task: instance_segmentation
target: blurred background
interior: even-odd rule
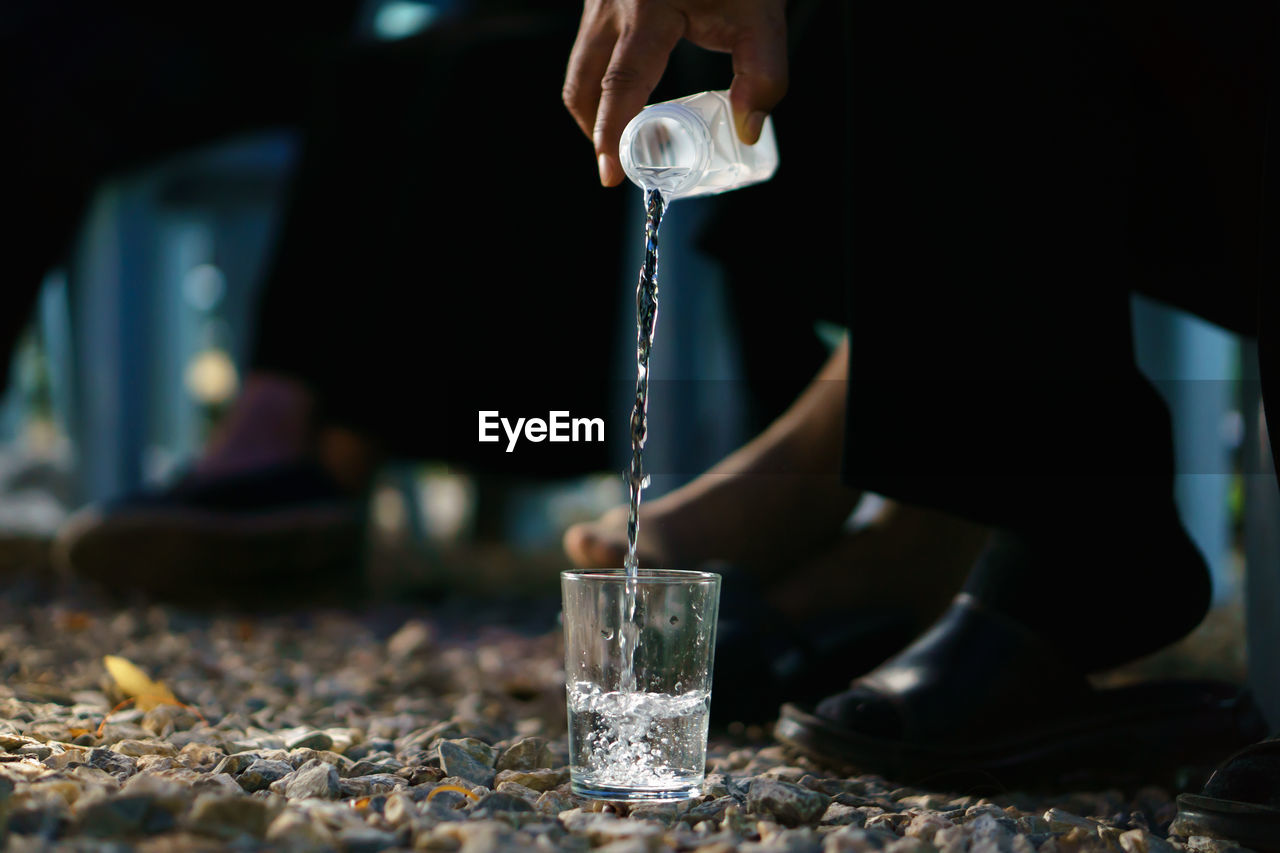
[[[96,189],[65,265],[47,272],[34,313],[13,361],[11,387],[0,408],[0,524],[19,554],[24,541],[39,549],[69,513],[82,505],[166,482],[189,465],[238,391],[245,373],[258,296],[301,144],[297,130],[278,128],[236,136],[113,177]],[[1280,602],[1280,536],[1274,523],[1280,504],[1267,453],[1251,343],[1168,306],[1135,296],[1135,326],[1139,364],[1165,396],[1173,413],[1178,461],[1177,500],[1188,528],[1213,568],[1215,615],[1191,641],[1209,671],[1243,676],[1246,599],[1251,610],[1248,629],[1257,672],[1278,672],[1275,602]],[[741,444],[778,410],[777,391],[763,405],[746,378],[741,328],[717,258],[702,249],[697,238],[714,202],[694,200],[673,205],[662,232],[661,312],[652,373],[673,382],[656,386],[651,401],[649,459],[654,476],[648,499],[675,488]],[[380,475],[371,500],[371,569],[390,590],[419,584],[517,582],[513,565],[560,565],[560,535],[569,523],[593,518],[626,498],[620,473],[628,450],[618,432],[611,443],[612,468],[571,480],[514,480],[495,516],[485,520],[514,555],[491,575],[467,570],[445,577],[441,551],[475,542],[480,489],[476,479],[446,461],[392,462]],[[375,0],[361,8],[355,37],[390,43],[422,34],[458,4]],[[618,294],[616,315],[607,319],[616,346],[610,354],[625,406],[627,378],[634,378],[633,274],[610,274]],[[791,361],[797,373],[817,368],[820,355],[842,332],[828,323],[794,320],[791,332],[814,343]],[[627,188],[635,197],[618,236],[628,248],[623,269],[639,268],[642,212],[638,191]],[[787,127],[778,115],[783,170],[788,166]],[[1274,713],[1277,699],[1264,678],[1260,688]]]

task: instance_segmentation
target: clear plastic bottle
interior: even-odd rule
[[[737,138],[728,91],[710,91],[645,107],[624,129],[620,144],[620,161],[627,176],[641,188],[658,188],[668,200],[719,193],[768,180],[778,168],[778,154],[771,119],[766,118],[758,142],[753,145],[745,145]]]

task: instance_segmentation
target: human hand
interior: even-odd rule
[[[746,144],[756,143],[766,116],[783,96],[787,86],[785,0],[586,0],[579,30],[569,60],[562,97],[580,128],[593,140],[602,185],[615,186],[625,178],[617,155],[622,129],[645,104],[662,75],[672,50],[681,38],[707,49],[732,54],[733,80],[729,91],[738,136]]]

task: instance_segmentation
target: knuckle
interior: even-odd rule
[[[594,99],[588,96],[576,82],[566,82],[561,91],[562,102],[575,121],[584,131],[590,126],[594,119]]]
[[[598,146],[603,145],[608,135],[607,131],[610,121],[610,116],[607,110],[602,109],[595,117],[592,123],[592,130],[591,135],[593,140]]]
[[[572,82],[566,81],[562,87],[561,98],[564,105],[568,108],[570,112],[576,114],[583,104],[583,98],[580,87],[576,83]]]
[[[607,70],[601,81],[601,91],[613,91],[631,89],[640,84],[640,75],[634,68],[624,67],[612,67]]]

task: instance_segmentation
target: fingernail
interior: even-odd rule
[[[753,111],[747,117],[744,124],[744,129],[745,135],[744,140],[749,144],[753,144],[758,140],[762,130],[763,124],[767,116],[766,112],[760,111]]]
[[[607,154],[601,153],[597,157],[599,175],[600,181],[603,186],[610,186],[609,182],[611,175],[609,158]]]

